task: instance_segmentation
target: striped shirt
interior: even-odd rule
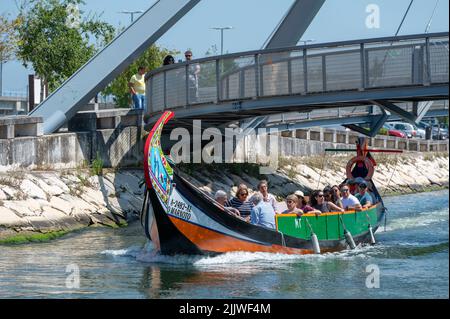
[[[249,216],[253,207],[254,206],[252,202],[248,201],[243,201],[245,202],[240,201],[238,198],[234,197],[232,199],[227,202],[225,206],[233,207],[239,210],[241,217],[245,217]]]

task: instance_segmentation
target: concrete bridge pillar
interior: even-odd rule
[[[320,126],[319,133],[319,139],[322,143],[324,140],[324,129],[321,127]]]

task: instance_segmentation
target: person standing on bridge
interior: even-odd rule
[[[130,80],[128,84],[130,91],[134,105],[135,110],[136,109],[144,109],[145,103],[145,94],[146,90],[145,79],[146,68],[143,66],[139,66],[138,71],[138,73],[133,75]]]
[[[190,64],[188,68],[188,76],[189,98],[189,102],[197,102],[198,98],[198,81],[200,70],[200,65],[197,63],[193,63],[195,64]],[[193,53],[189,50],[185,52],[185,54],[186,62],[190,62],[192,59]]]

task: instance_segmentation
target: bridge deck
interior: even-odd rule
[[[147,75],[147,123],[152,123],[163,110],[172,110],[176,112],[176,118],[186,120],[194,118],[206,120],[218,124],[255,116],[289,112],[307,112],[320,108],[351,107],[359,105],[371,105],[375,101],[387,101],[393,103],[448,99],[448,77],[449,73],[448,54],[448,32],[341,42],[246,52],[206,58],[172,65],[155,70]],[[200,71],[197,77],[193,76],[193,71],[199,67]]]

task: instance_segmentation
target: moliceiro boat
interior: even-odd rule
[[[141,222],[146,235],[162,254],[215,254],[236,251],[281,253],[292,254],[305,254],[331,252],[352,248],[361,243],[375,243],[374,234],[382,221],[386,211],[383,202],[371,179],[375,162],[371,155],[363,138],[357,146],[357,156],[352,159],[347,166],[347,178],[364,177],[369,184],[372,195],[375,199],[375,205],[361,211],[330,212],[319,215],[303,214],[300,218],[296,214],[276,215],[276,229],[271,229],[251,224],[229,213],[208,194],[200,190],[178,174],[176,168],[172,168],[161,148],[160,136],[164,125],[175,115],[171,112],[165,112],[153,127],[146,141],[145,148],[144,172],[146,184],[145,198],[141,215]]]

